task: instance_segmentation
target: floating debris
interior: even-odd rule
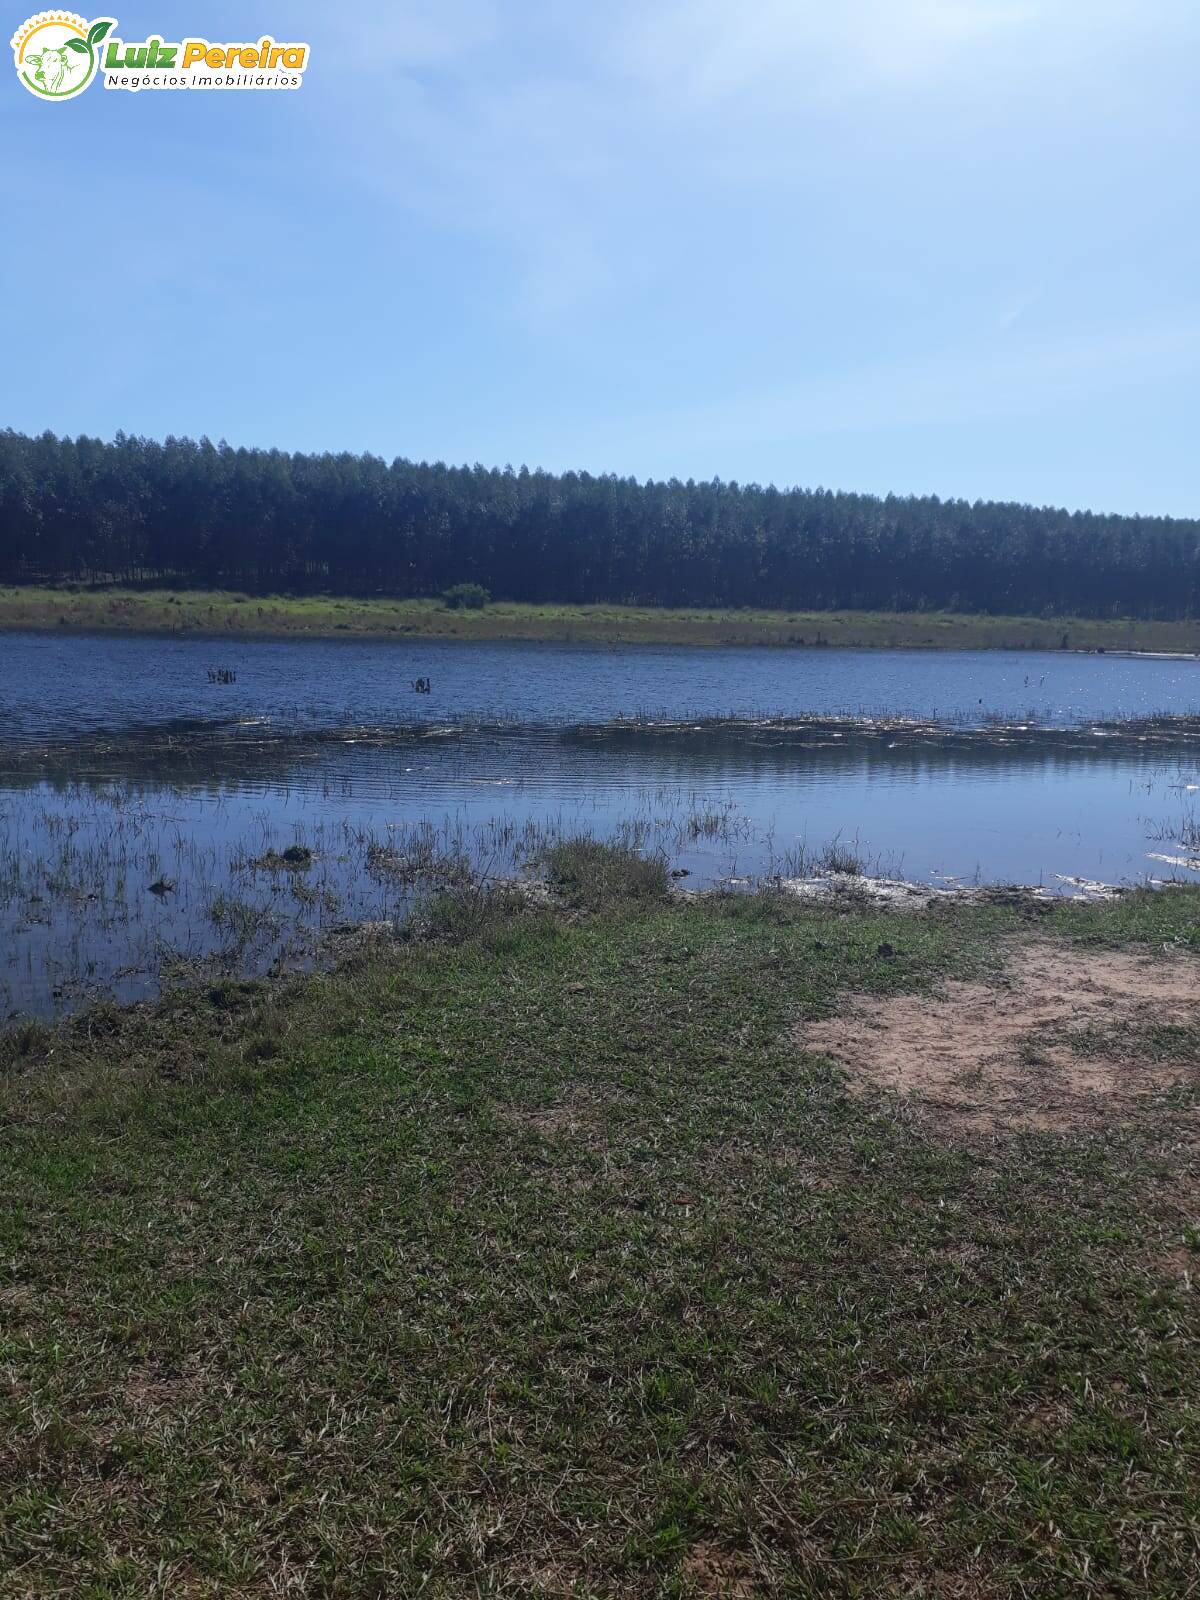
[[[1122,891],[1119,887],[1097,880],[1093,880],[1067,874],[1054,874],[1055,880],[1070,885],[1081,891],[1076,895],[1069,898],[1092,900],[1104,900],[1116,898]]]
[[[1147,852],[1147,859],[1161,862],[1165,864],[1193,872],[1200,873],[1200,856],[1191,856],[1171,854],[1156,852]]]
[[[1040,885],[987,885],[944,888],[908,880],[873,877],[853,873],[831,872],[808,877],[775,880],[777,888],[798,898],[825,901],[844,899],[864,900],[897,910],[921,910],[940,902],[988,904],[1017,904],[1036,903],[1047,908],[1060,899],[1106,900],[1114,898],[1125,892],[1120,886],[1055,873],[1056,880],[1076,886],[1078,893],[1070,898],[1055,894]]]

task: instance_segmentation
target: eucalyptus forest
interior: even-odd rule
[[[764,486],[722,481],[643,481],[607,474],[447,465],[348,453],[300,454],[181,438],[28,436],[9,430],[0,433],[0,581],[166,583],[182,586],[423,596],[455,584],[478,583],[500,600],[681,606],[925,610],[1178,619],[1200,615],[1200,521],[1061,510],[1020,504]]]

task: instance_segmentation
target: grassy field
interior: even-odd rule
[[[477,612],[448,609],[437,600],[362,600],[346,597],[256,597],[223,592],[88,590],[0,587],[0,629],[62,629],[234,634],[250,636],[340,636],[542,640],[606,643],[653,643],[941,648],[1057,648],[1124,650],[1200,653],[1200,622],[1154,622],[978,616],[937,613],[723,611],[612,606],[532,605],[497,602]]]
[[[154,1009],[96,1011],[57,1030],[9,1033],[0,1063],[0,1594],[7,1596],[1057,1596],[1184,1596],[1200,1573],[1200,1326],[1197,1030],[1170,1025],[1122,1036],[1129,1063],[1173,1061],[1190,1083],[1137,1098],[1134,1113],[1067,1131],[956,1132],[936,1111],[854,1084],[795,1030],[850,1008],[849,996],[925,995],[949,977],[997,983],[1014,949],[1048,948],[1080,958],[1132,949],[1163,965],[1200,961],[1200,892],[1135,893],[1106,906],[949,905],[907,918],[765,894],[671,903],[656,870],[585,852],[559,870],[567,910],[466,894],[433,902],[426,939],[365,945],[332,974],[177,994]]]

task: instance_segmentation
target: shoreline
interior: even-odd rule
[[[953,613],[811,612],[493,602],[481,611],[450,610],[437,600],[360,599],[333,595],[307,597],[253,596],[224,591],[103,589],[93,590],[0,586],[0,632],[70,632],[163,635],[179,638],[339,639],[409,641],[574,643],[616,647],[638,644],[809,649],[1019,650],[1112,654],[1153,659],[1200,659],[1200,621],[1149,622],[1132,619],[1044,618]]]
[[[499,904],[507,915],[542,913],[569,922],[608,898],[608,886],[581,898],[573,881],[560,881],[544,869],[530,873],[479,875],[465,885],[434,877],[413,896],[402,915],[352,917],[320,929],[305,929],[266,966],[243,950],[234,961],[216,952],[178,959],[158,973],[144,972],[150,987],[136,998],[123,997],[103,980],[69,987],[70,1001],[58,1007],[15,1007],[0,1023],[0,1069],[6,1043],[30,1026],[52,1035],[88,1028],[90,1017],[153,1014],[174,1003],[195,1000],[216,985],[249,985],[270,991],[335,974],[346,961],[369,946],[401,956],[409,948],[439,944],[449,934],[438,911],[439,904],[459,904],[451,935],[469,934],[477,907]],[[939,873],[927,881],[870,870],[817,865],[797,875],[770,873],[719,877],[699,888],[688,887],[690,871],[669,870],[667,861],[651,860],[650,877],[661,877],[661,886],[648,896],[663,909],[708,908],[715,916],[736,903],[802,907],[839,916],[910,918],[1000,911],[1030,922],[1077,907],[1111,905],[1123,899],[1200,892],[1200,878],[1175,876],[1105,881],[1054,871],[1047,882],[973,881]],[[1200,876],[1200,857],[1154,853],[1148,858]],[[256,868],[286,872],[285,861],[268,850]],[[599,857],[630,857],[623,848],[604,844],[594,847]],[[310,856],[298,870],[306,870],[316,858]]]

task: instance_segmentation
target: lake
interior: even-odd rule
[[[1036,717],[1062,727],[1101,717],[1195,712],[1200,706],[1200,661],[1055,652],[964,652],[654,646],[609,647],[511,642],[490,643],[257,640],[12,633],[0,635],[0,738],[72,736],[187,720],[262,717],[292,728],[466,720],[559,727],[650,712],[673,717],[861,714],[963,719]],[[208,668],[235,670],[234,684],[209,685]],[[414,696],[412,680],[430,676],[432,696]]]
[[[362,920],[399,920],[420,893],[469,867],[502,877],[528,869],[548,838],[580,830],[663,851],[689,887],[811,870],[832,841],[873,871],[936,883],[1021,882],[1074,893],[1077,879],[1129,884],[1178,876],[1193,882],[1200,772],[1200,661],[1050,653],[849,651],[217,639],[4,634],[0,648],[0,1007],[49,1015],[101,994],[127,1000],[154,994],[165,972],[203,970],[206,963],[253,971],[307,958],[332,927]],[[299,868],[280,862],[288,845],[312,853]]]

